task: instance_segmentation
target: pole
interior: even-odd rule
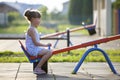
[[[71,46],[70,45],[70,31],[71,30],[67,29],[67,47]],[[70,52],[71,51],[68,51],[68,55]]]

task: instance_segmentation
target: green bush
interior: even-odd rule
[[[15,20],[21,19],[21,15],[17,12],[9,12],[8,15],[8,22],[10,22],[10,23]]]
[[[120,0],[116,0],[112,5],[113,8],[120,9]]]

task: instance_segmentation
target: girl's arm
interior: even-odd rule
[[[33,42],[36,46],[40,46],[47,47],[52,45],[50,43],[46,44],[43,44],[39,42],[37,42],[35,34],[35,31],[33,29],[29,29],[28,31],[28,35],[31,36]]]

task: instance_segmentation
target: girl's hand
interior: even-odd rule
[[[47,46],[52,46],[52,44],[50,43],[48,43]]]

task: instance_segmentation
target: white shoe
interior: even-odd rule
[[[34,70],[34,74],[45,74],[47,73],[43,70],[39,68],[35,68]]]

